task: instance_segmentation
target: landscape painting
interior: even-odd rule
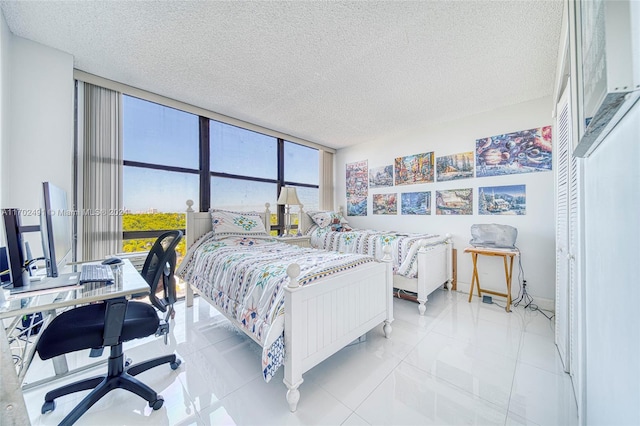
[[[374,215],[397,215],[397,194],[373,194],[373,202],[372,209]]]
[[[437,181],[447,181],[468,178],[473,178],[474,172],[474,163],[473,152],[472,151],[441,157],[437,157],[436,161]]]
[[[352,197],[367,197],[368,193],[368,160],[346,164],[346,194],[348,199]]]
[[[526,185],[512,185],[508,186],[479,187],[478,202],[479,206],[478,210],[481,215],[526,215]]]
[[[369,187],[372,188],[388,187],[393,186],[393,165],[387,165],[389,166],[378,167],[369,169]]]
[[[351,197],[347,199],[347,216],[367,216],[367,197]]]
[[[395,183],[397,185],[401,185],[425,183],[429,183],[434,181],[434,153],[432,152],[425,153],[396,158],[394,163]]]
[[[552,134],[551,125],[539,128],[520,131],[476,140],[476,177],[497,176],[513,174],[546,171],[552,170]]]
[[[401,215],[431,215],[431,191],[425,192],[417,192],[401,193]]]
[[[436,191],[436,215],[473,215],[473,192],[472,188],[463,189],[447,190]]]

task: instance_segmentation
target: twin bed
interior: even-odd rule
[[[393,320],[393,287],[418,293],[420,313],[424,313],[424,303],[429,293],[450,280],[451,251],[448,239],[421,238],[412,240],[398,236],[381,244],[372,243],[381,236],[370,235],[357,241],[369,251],[344,250],[346,242],[339,238],[327,239],[337,245],[337,250],[320,250],[304,248],[278,241],[269,235],[270,214],[268,204],[264,213],[218,211],[194,212],[188,200],[186,237],[188,252],[176,273],[187,282],[187,306],[192,306],[194,291],[215,307],[235,325],[263,348],[262,364],[264,380],[269,381],[280,366],[284,366],[284,382],[288,389],[287,399],[291,412],[295,411],[300,397],[299,388],[303,381],[302,375],[307,371],[364,334],[382,324],[384,335],[389,337]],[[323,233],[301,222],[301,229],[307,229],[313,244],[319,244]],[[408,278],[398,274],[407,271]],[[434,268],[434,261],[443,264]],[[402,264],[406,257],[409,263]]]
[[[299,228],[303,234],[311,236],[311,247],[333,251],[366,254],[381,260],[384,247],[390,247],[394,265],[393,286],[398,295],[410,293],[410,299],[417,301],[420,315],[424,315],[429,294],[444,285],[450,290],[453,284],[453,267],[452,244],[450,235],[435,235],[423,233],[400,233],[396,232],[353,229],[349,227],[342,212],[318,211],[304,212],[301,207],[299,218]]]

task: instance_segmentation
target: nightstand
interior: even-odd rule
[[[308,236],[298,236],[284,237],[280,236],[275,238],[280,242],[283,242],[301,247],[304,247],[311,248],[310,238],[312,237]]]

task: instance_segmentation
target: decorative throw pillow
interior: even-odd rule
[[[340,213],[331,211],[312,211],[307,213],[311,218],[320,228],[324,228],[330,225],[335,224],[341,224],[346,225],[347,221]]]
[[[237,235],[242,236],[269,236],[266,230],[260,214],[256,212],[237,212],[215,209],[210,211],[212,222],[212,229],[215,236],[233,236]]]

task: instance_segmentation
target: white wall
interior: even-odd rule
[[[454,247],[458,249],[458,289],[467,293],[471,282],[472,265],[470,255],[462,253],[470,239],[470,226],[475,223],[498,223],[510,225],[519,229],[517,244],[522,253],[522,263],[529,291],[541,307],[553,309],[555,286],[554,176],[552,171],[513,175],[476,178],[369,190],[367,217],[347,217],[353,227],[389,230],[453,234]],[[409,132],[402,138],[375,145],[361,145],[340,150],[336,153],[335,188],[336,206],[346,206],[345,169],[347,163],[368,159],[369,168],[392,164],[396,157],[434,151],[436,157],[475,150],[476,139],[553,124],[551,114],[553,106],[551,98],[546,97],[532,101]],[[525,216],[477,215],[478,187],[507,185],[526,184],[527,211]],[[371,207],[371,193],[397,193],[414,191],[432,191],[432,211],[430,216],[372,216]],[[435,190],[465,188],[474,188],[474,216],[445,216],[435,215]],[[479,257],[479,275],[482,286],[505,292],[504,269],[501,258]],[[514,265],[513,296],[517,296],[517,265]]]
[[[4,146],[9,137],[10,121],[8,118],[10,101],[10,44],[12,36],[5,21],[2,10],[0,8],[0,164],[1,168],[0,173],[0,205],[3,205],[2,201],[3,199],[4,165],[3,161],[4,155]],[[4,245],[5,236],[3,232],[0,232],[0,246]]]
[[[41,186],[43,181],[49,181],[65,189],[71,198],[73,191],[74,101],[73,56],[60,51],[13,35],[8,40],[9,53],[5,52],[4,37],[3,33],[2,67],[8,59],[9,76],[8,83],[3,74],[2,87],[2,121],[11,123],[6,130],[3,125],[2,138],[2,178],[1,183],[2,207],[15,207],[23,209],[36,209],[40,208]],[[31,235],[27,238],[37,256],[41,252],[40,235]],[[39,224],[39,217],[22,217],[22,224]]]
[[[640,101],[625,116],[585,162],[585,207],[586,323],[586,415],[588,424],[638,425],[640,421],[640,321],[638,317],[638,303],[640,299],[640,289],[638,264],[640,249],[640,147]]]

